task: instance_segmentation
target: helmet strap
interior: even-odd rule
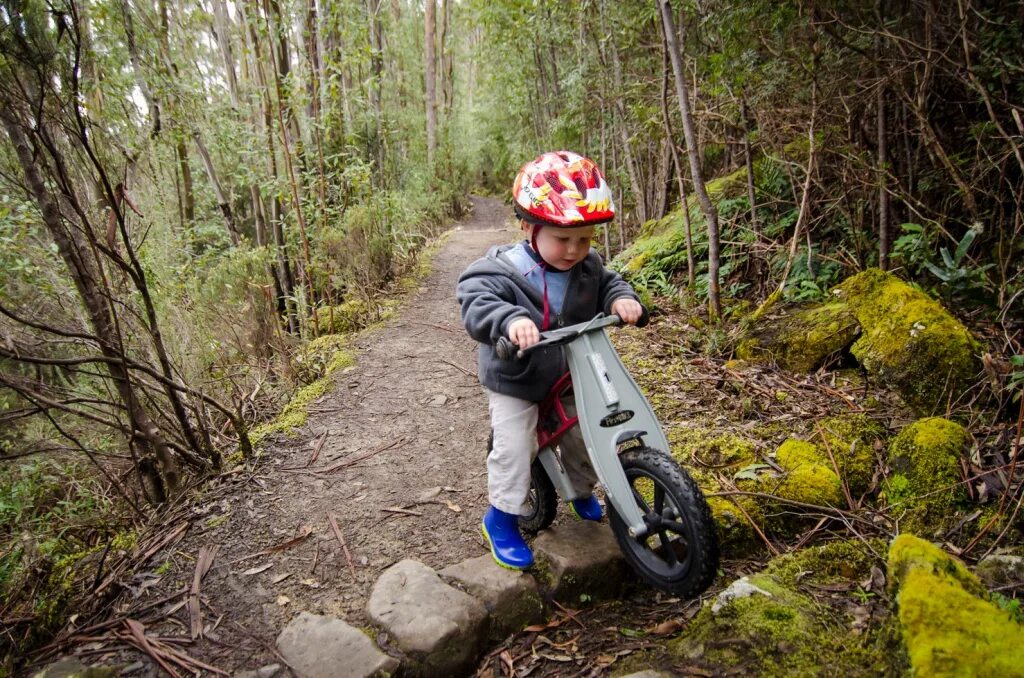
[[[538,234],[543,225],[533,223],[530,245],[540,259],[539,266],[541,270],[543,289],[543,319],[541,331],[545,331],[549,329],[550,319],[550,309],[546,277],[546,273],[548,265],[539,251],[537,243]]]

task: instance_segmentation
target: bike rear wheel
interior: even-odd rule
[[[616,538],[628,562],[644,580],[662,591],[689,598],[696,597],[710,586],[716,575],[719,556],[717,536],[709,507],[697,484],[668,454],[652,448],[642,447],[622,453],[620,459],[635,501],[642,514],[648,529],[643,537],[630,536],[628,525],[619,517],[610,501],[608,511],[610,523]]]
[[[525,533],[534,534],[548,527],[556,517],[558,500],[557,492],[539,460],[535,460],[531,467],[531,484],[525,505],[527,513],[520,515],[519,522],[520,527]]]

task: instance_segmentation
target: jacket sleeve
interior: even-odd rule
[[[501,298],[504,287],[503,280],[498,276],[479,275],[477,276],[464,274],[457,283],[456,294],[461,307],[461,315],[464,326],[471,337],[480,343],[493,344],[501,337],[507,335],[508,326],[512,320],[521,317],[530,318],[530,313],[525,309]]]
[[[622,278],[620,274],[603,266],[602,265],[600,281],[599,302],[601,310],[607,314],[611,314],[611,307],[614,301],[621,298],[631,298],[639,302],[640,300],[632,286]]]

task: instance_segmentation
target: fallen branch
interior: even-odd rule
[[[200,548],[193,576],[192,586],[188,599],[188,607],[191,629],[191,637],[193,641],[202,635],[202,617],[200,605],[200,590],[201,582],[211,567],[220,545],[205,545]]]
[[[357,581],[357,577],[354,564],[349,551],[347,545],[334,517],[329,513],[327,513],[327,517],[334,533],[341,546],[351,574],[353,582]]]

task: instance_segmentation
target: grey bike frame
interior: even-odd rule
[[[570,369],[579,424],[590,460],[607,498],[634,537],[646,536],[647,528],[619,460],[618,451],[622,444],[637,439],[649,446],[669,454],[668,441],[650,405],[623,365],[604,329],[621,321],[615,315],[598,317],[591,321],[557,330],[558,334],[579,332],[578,336],[563,346]],[[560,496],[566,499],[574,498],[572,488],[558,455],[548,446],[539,452],[539,459]]]

